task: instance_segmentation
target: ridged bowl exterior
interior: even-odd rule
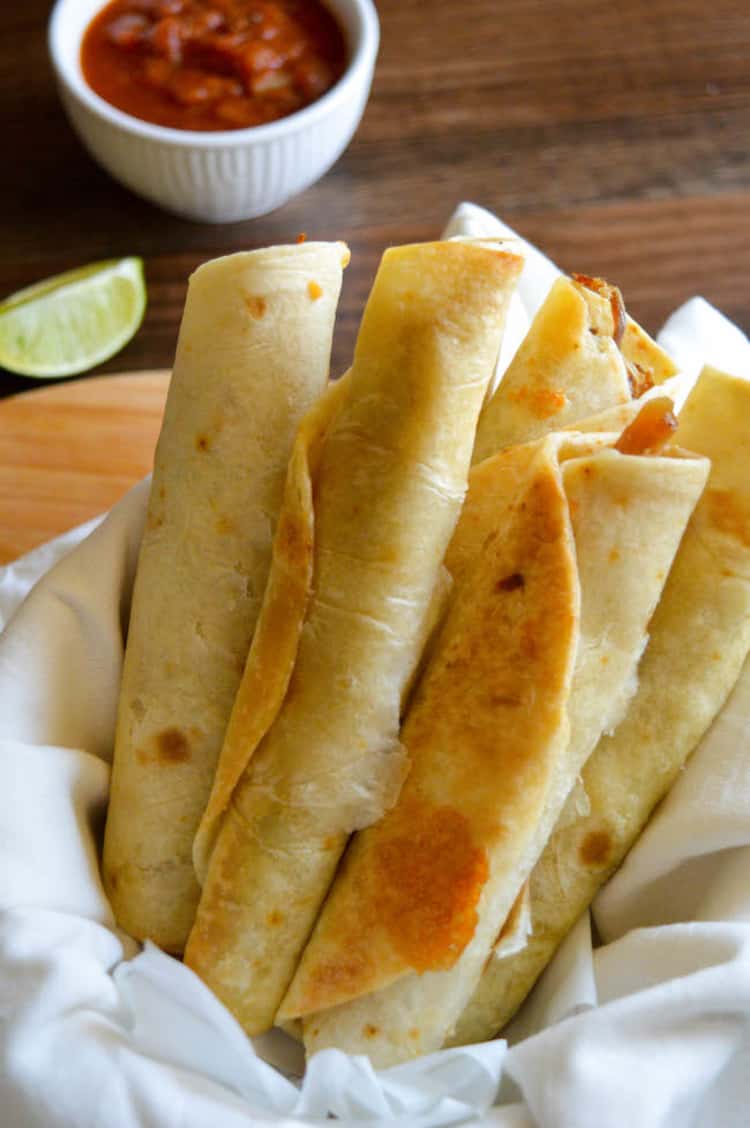
[[[351,140],[362,117],[369,93],[377,48],[377,21],[370,0],[338,0],[331,5],[351,34],[352,17],[366,17],[360,21],[365,41],[352,44],[353,61],[342,81],[343,91],[325,98],[307,110],[262,128],[216,134],[171,136],[177,132],[138,122],[107,105],[83,84],[78,58],[69,59],[70,45],[54,24],[65,18],[65,6],[73,10],[77,0],[58,0],[50,26],[50,49],[57,74],[61,100],[74,129],[94,159],[131,190],[170,212],[196,220],[218,223],[238,221],[268,214],[318,180],[337,160]]]
[[[337,160],[351,140],[362,117],[369,90],[369,81],[357,100],[340,107],[337,113],[278,138],[206,149],[195,146],[172,147],[164,142],[120,131],[109,122],[96,116],[63,86],[59,90],[70,122],[89,153],[121,183],[164,209],[195,220],[220,223],[253,218],[267,214],[318,180]]]

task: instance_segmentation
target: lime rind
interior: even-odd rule
[[[117,267],[123,262],[141,261],[137,259],[109,259],[95,262],[49,277],[13,293],[8,297],[0,301],[0,313],[31,300],[41,297],[52,291],[62,288]]]
[[[146,291],[141,258],[132,257],[92,264],[43,281],[16,293],[0,305],[0,365],[10,371],[35,378],[48,378],[70,376],[89,370],[113,356],[131,339],[141,324],[146,309]]]

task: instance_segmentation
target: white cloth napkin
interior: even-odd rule
[[[99,879],[97,855],[106,803],[124,624],[147,497],[145,482],[129,493],[104,520],[71,532],[0,571],[0,688],[0,1123],[3,1128],[201,1128],[325,1123],[331,1113],[347,1124],[449,1125],[473,1121],[505,1128],[737,1128],[750,1124],[750,669],[623,867],[598,898],[593,915],[604,945],[593,951],[588,913],[568,937],[512,1028],[512,1041],[447,1051],[377,1074],[366,1060],[327,1050],[312,1059],[301,1083],[300,1051],[277,1032],[251,1043],[225,1009],[188,969],[148,944],[144,949],[117,930]],[[673,314],[661,337],[684,369],[683,391],[705,360],[750,377],[750,345],[740,331],[698,297]],[[510,317],[505,364],[558,271],[537,250],[526,245],[527,263]],[[514,234],[484,210],[464,203],[453,216],[446,234]]]

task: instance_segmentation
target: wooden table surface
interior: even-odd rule
[[[371,100],[354,143],[328,176],[268,218],[225,226],[204,225],[170,217],[121,188],[91,161],[75,138],[58,103],[44,44],[50,0],[0,4],[0,127],[4,156],[0,178],[0,295],[48,275],[97,258],[139,253],[145,260],[150,300],[145,322],[132,344],[97,372],[163,368],[171,364],[187,276],[198,263],[218,253],[292,239],[301,231],[314,238],[346,238],[354,256],[346,275],[334,348],[334,370],[343,370],[351,353],[358,317],[381,251],[388,243],[435,237],[459,199],[471,199],[499,213],[567,269],[605,276],[621,286],[631,312],[653,331],[683,299],[700,292],[748,330],[750,326],[750,9],[744,0],[629,0],[619,5],[583,0],[379,0],[382,42]],[[0,397],[39,385],[0,371]]]

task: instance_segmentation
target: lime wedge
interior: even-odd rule
[[[0,304],[0,366],[19,374],[39,378],[63,377],[87,371],[117,353],[134,335],[141,323],[146,308],[146,292],[142,260],[136,256],[95,263],[49,278],[15,293]]]

